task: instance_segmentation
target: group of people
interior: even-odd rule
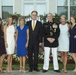
[[[46,73],[48,71],[49,67],[49,61],[50,51],[52,52],[53,60],[54,71],[56,72],[60,72],[58,62],[57,53],[58,51],[61,52],[61,56],[63,64],[63,69],[61,69],[65,72],[67,72],[66,66],[67,64],[67,56],[69,51],[71,53],[73,58],[75,62],[75,67],[74,71],[76,72],[76,45],[75,47],[76,43],[76,18],[72,16],[70,19],[70,24],[67,24],[66,21],[66,16],[64,15],[62,15],[60,20],[61,22],[61,24],[57,24],[57,23],[53,21],[53,16],[50,12],[47,16],[48,22],[42,24],[41,22],[37,20],[38,12],[36,11],[32,11],[31,14],[31,18],[33,19],[25,23],[25,21],[24,17],[20,17],[19,20],[19,26],[18,26],[15,28],[13,24],[13,18],[10,16],[7,18],[6,23],[3,27],[2,23],[2,19],[0,19],[0,72],[2,72],[2,67],[4,59],[6,56],[7,53],[7,64],[8,62],[7,68],[7,72],[11,72],[12,70],[12,56],[14,53],[15,47],[17,50],[17,56],[19,57],[20,61],[20,70],[18,71],[26,73],[24,72],[26,72],[25,68],[26,60],[26,55],[28,52],[28,60],[29,68],[29,72],[32,72],[33,70],[39,72],[40,70],[38,68],[38,58],[39,50],[39,46],[42,46],[43,42],[44,44],[44,58],[43,71],[41,72]]]

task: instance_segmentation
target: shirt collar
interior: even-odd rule
[[[35,22],[35,26],[37,21],[37,20],[34,20]],[[33,23],[33,19],[32,22]]]

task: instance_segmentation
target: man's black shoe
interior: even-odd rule
[[[36,70],[34,67],[34,71],[35,71],[39,72],[40,70],[36,68]]]
[[[44,70],[41,72],[45,73],[49,70]]]
[[[60,73],[62,71],[58,70],[54,70],[54,72],[56,72]]]
[[[32,72],[33,70],[34,69],[30,69],[29,72]]]

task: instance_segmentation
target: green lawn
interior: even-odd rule
[[[19,63],[14,63],[13,66],[13,70],[19,70]],[[67,64],[67,69],[69,70],[73,70],[74,68],[74,64]],[[39,64],[39,69],[42,70],[43,64]],[[8,64],[4,64],[3,67],[4,71],[6,69],[7,65]],[[52,70],[53,68],[53,64],[50,64],[50,65],[49,69]],[[30,69],[29,68],[28,64],[26,64],[26,70]],[[59,65],[60,69],[62,69],[62,65],[63,66],[60,62]]]

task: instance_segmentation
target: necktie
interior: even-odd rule
[[[35,21],[33,21],[32,25],[32,29],[34,32],[35,26]]]

